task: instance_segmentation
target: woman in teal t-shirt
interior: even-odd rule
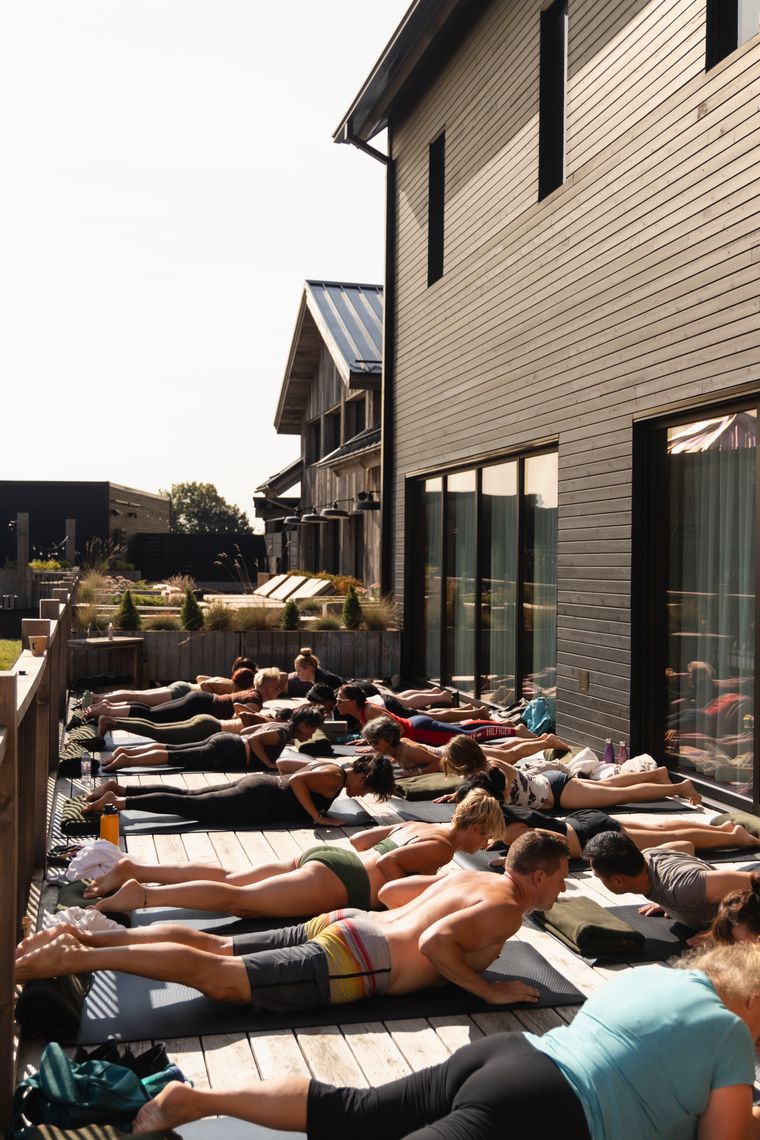
[[[208,1092],[173,1083],[140,1111],[134,1131],[174,1128],[203,1116],[220,1114],[306,1135],[312,1140],[359,1134],[363,1140],[500,1140],[529,1136],[567,1140],[743,1140],[760,1133],[760,1114],[753,1121],[754,1041],[760,1034],[760,948],[755,943],[738,946],[714,946],[694,952],[680,970],[646,967],[624,973],[591,997],[572,1024],[543,1035],[499,1033],[462,1048],[444,1063],[374,1089],[335,1088],[319,1081],[295,1078],[259,1083],[246,1090]]]

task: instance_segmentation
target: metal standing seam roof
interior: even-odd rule
[[[382,375],[383,290],[381,285],[308,280],[305,285],[274,421],[276,430],[284,434],[300,434],[303,416],[307,406],[321,349],[326,348],[346,388],[377,388]]]
[[[306,303],[342,377],[347,384],[358,374],[381,375],[382,368],[383,294],[382,286],[307,280],[305,287]]]

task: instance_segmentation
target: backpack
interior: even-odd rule
[[[107,1123],[121,1127],[130,1125],[140,1108],[172,1080],[185,1079],[173,1064],[159,1073],[141,1080],[130,1068],[103,1060],[91,1059],[80,1062],[71,1060],[58,1043],[50,1043],[43,1052],[38,1071],[22,1081],[14,1093],[12,1111],[12,1137],[16,1140],[31,1136],[33,1125],[44,1124],[73,1128],[93,1123]]]

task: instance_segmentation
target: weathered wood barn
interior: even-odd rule
[[[254,499],[259,516],[265,518],[270,571],[298,569],[353,575],[367,586],[378,582],[380,539],[380,409],[382,361],[383,292],[381,286],[307,280],[299,310],[275,418],[277,433],[300,436],[300,458],[256,488],[262,496]],[[300,500],[296,506],[281,497],[300,480]]]
[[[705,781],[729,801],[758,803],[756,726],[757,419],[760,385],[758,169],[760,152],[760,45],[758,0],[553,0],[416,0],[391,39],[336,132],[336,141],[354,143],[388,164],[382,477],[383,585],[404,602],[406,672],[504,700],[537,691],[556,695],[558,728],[567,738],[596,746],[623,738]],[[387,129],[387,145],[371,141]]]

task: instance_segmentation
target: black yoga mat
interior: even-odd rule
[[[497,850],[491,851],[484,850],[473,854],[458,851],[454,856],[453,861],[459,866],[467,870],[480,870],[495,873],[503,873],[503,868],[490,866],[492,861],[504,853]],[[587,865],[583,859],[571,859],[568,866],[571,871],[587,869]]]
[[[375,1020],[391,1020],[493,1011],[502,1008],[519,1008],[489,1005],[468,992],[452,985],[441,986],[401,996],[384,996],[343,1005],[324,1007],[296,1012],[254,1014],[248,1007],[211,1001],[192,989],[175,983],[157,982],[126,974],[107,971],[95,974],[83,1009],[78,1044],[94,1044],[112,1037],[125,1041],[306,1027],[310,1026],[351,1024]],[[484,975],[491,980],[520,980],[539,988],[541,996],[537,1004],[529,1003],[524,1008],[534,1008],[581,1004],[585,997],[529,944],[508,941],[499,957]]]
[[[692,936],[695,932],[673,919],[655,915],[640,915],[638,904],[608,908],[610,912],[624,921],[635,930],[640,931],[646,939],[645,945],[638,954],[627,953],[619,956],[608,955],[585,959],[593,965],[624,963],[639,964],[663,961],[680,954],[688,949],[686,939]],[[524,921],[538,929],[545,929],[528,916]]]
[[[131,809],[120,812],[120,831],[125,836],[144,834],[169,834],[191,832],[210,832],[227,830],[244,831],[277,830],[296,829],[310,826],[307,818],[303,820],[254,822],[250,824],[201,823],[174,815],[143,812]],[[341,820],[341,825],[350,826],[372,825],[376,821],[359,806],[347,798],[332,804],[329,810],[330,817]]]

